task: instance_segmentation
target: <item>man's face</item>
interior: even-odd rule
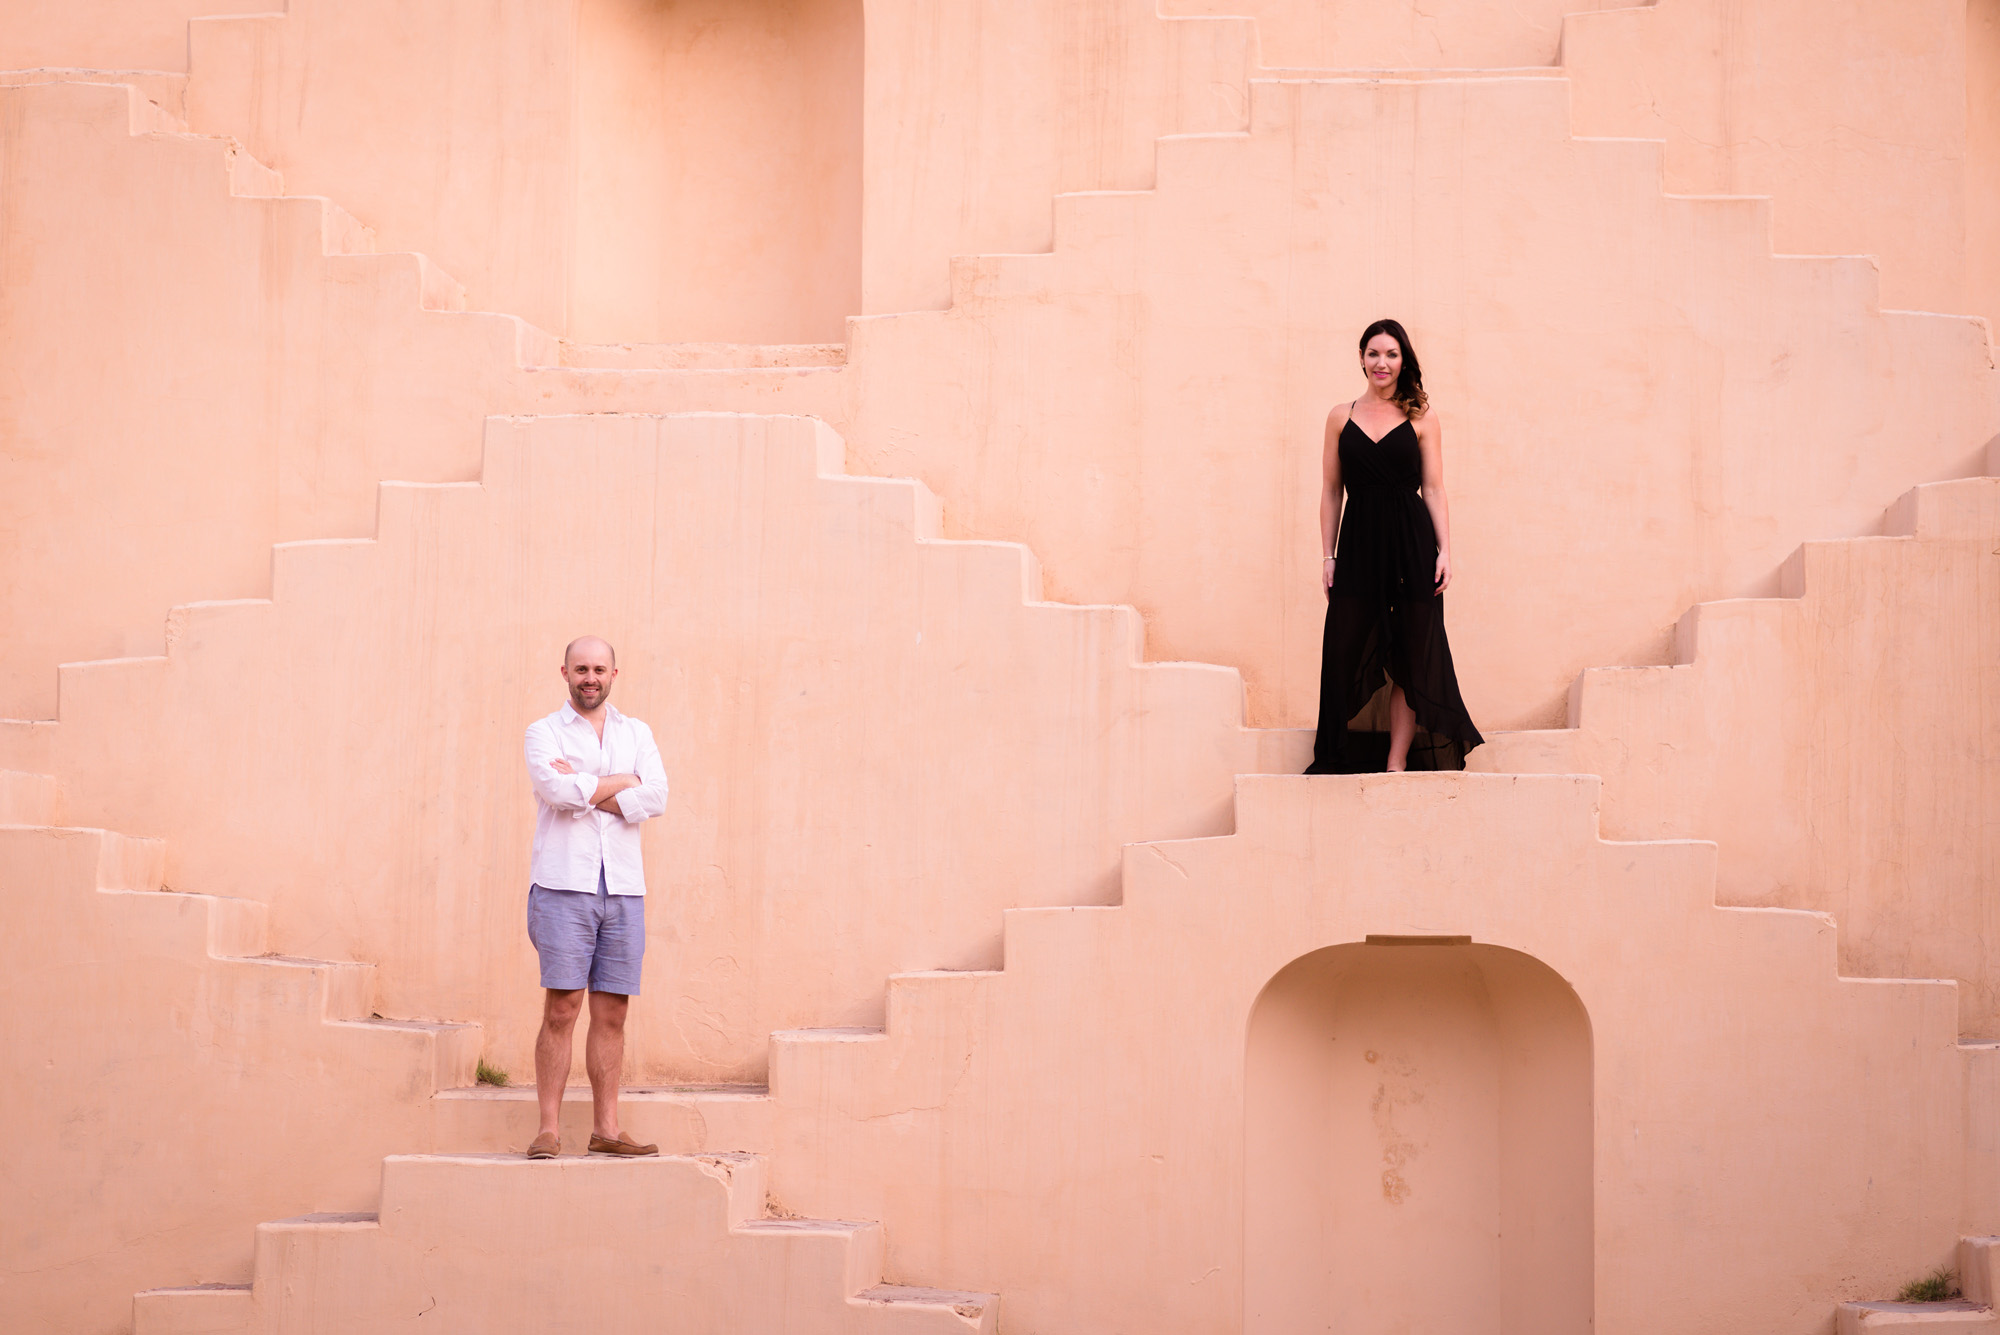
[[[583,642],[574,647],[563,665],[562,674],[567,685],[573,706],[581,713],[589,713],[601,707],[608,699],[618,669],[613,666],[610,649],[601,642]]]

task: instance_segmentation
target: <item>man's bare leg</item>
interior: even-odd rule
[[[540,1116],[540,1133],[559,1136],[559,1120],[563,1094],[571,1067],[574,1027],[581,1010],[584,993],[582,989],[566,990],[546,989],[544,1014],[535,1049],[537,1092]]]
[[[623,1138],[618,1113],[618,1097],[624,1047],[625,1024],[629,1006],[629,996],[592,991],[589,995],[591,1018],[586,1040],[586,1069],[592,1089],[594,1134],[612,1141]]]

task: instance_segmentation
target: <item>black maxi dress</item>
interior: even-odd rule
[[[1464,753],[1483,743],[1462,702],[1444,626],[1442,597],[1433,589],[1438,543],[1428,509],[1419,493],[1423,473],[1416,429],[1406,420],[1374,441],[1351,418],[1341,430],[1337,446],[1346,498],[1324,631],[1318,734],[1310,774],[1367,772],[1384,766],[1378,748],[1360,745],[1347,726],[1388,680],[1400,685],[1416,716],[1417,732],[1407,759],[1410,769],[1462,769]]]

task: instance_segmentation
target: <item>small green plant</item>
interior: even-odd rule
[[[500,1087],[509,1086],[510,1078],[506,1072],[491,1065],[482,1056],[477,1063],[476,1079],[478,1083]]]
[[[1913,1303],[1942,1302],[1958,1299],[1960,1295],[1955,1272],[1948,1266],[1939,1268],[1920,1279],[1914,1280],[1904,1286],[1898,1295],[1898,1301]]]

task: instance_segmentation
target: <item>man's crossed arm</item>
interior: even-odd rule
[[[637,775],[629,774],[600,776],[592,802],[595,808],[615,814],[622,814],[616,799],[619,793],[627,789],[640,786],[643,782]],[[576,774],[575,768],[565,759],[558,756],[551,765],[559,774]]]

